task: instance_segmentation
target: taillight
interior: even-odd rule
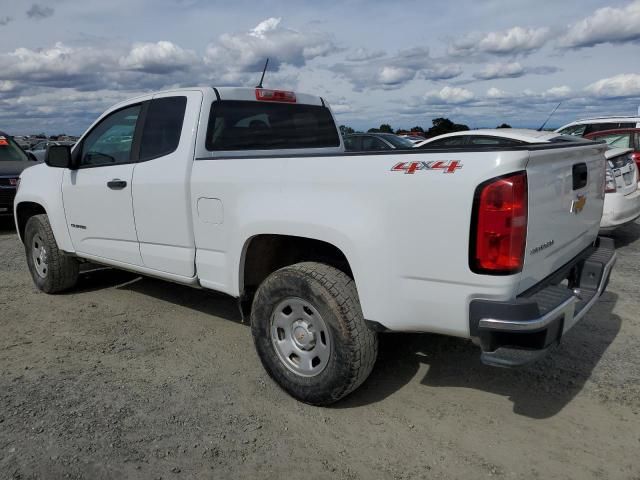
[[[514,274],[522,270],[524,259],[526,239],[528,206],[527,177],[525,172],[518,173],[495,178],[484,183],[476,189],[472,217],[470,255],[470,268],[477,273],[500,275]]]
[[[263,101],[270,101],[292,103],[296,103],[296,96],[294,92],[289,91],[273,90],[269,90],[260,88],[256,88],[255,92],[256,100]]]
[[[636,163],[636,165],[640,171],[640,152],[633,152],[630,156],[632,160]]]

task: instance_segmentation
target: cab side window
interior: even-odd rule
[[[185,96],[175,96],[155,99],[151,101],[145,118],[140,149],[140,161],[148,160],[171,154],[178,148],[186,109],[187,99]]]
[[[619,123],[595,123],[587,125],[583,135],[586,135],[590,133],[619,128]]]
[[[557,133],[559,133],[563,135],[582,136],[586,133],[585,132],[587,125],[583,124],[581,125],[576,125],[564,128]]]
[[[113,113],[101,121],[87,136],[83,141],[80,167],[88,167],[114,165],[132,162],[131,153],[134,133],[141,108],[139,104]]]
[[[358,151],[362,148],[360,148],[361,138],[356,136],[350,136],[344,138],[344,143],[346,152],[347,151]]]

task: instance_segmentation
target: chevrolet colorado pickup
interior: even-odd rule
[[[321,97],[277,90],[238,88],[196,88],[167,91],[134,98],[108,109],[73,146],[51,146],[45,162],[23,172],[14,205],[17,231],[25,247],[27,265],[37,287],[48,294],[70,289],[78,282],[79,262],[91,261],[190,286],[219,291],[237,298],[244,315],[248,316],[257,353],[270,376],[293,397],[318,406],[332,403],[353,391],[368,377],[376,359],[380,331],[431,332],[467,338],[479,345],[484,363],[500,366],[518,366],[544,355],[592,306],[606,286],[616,256],[611,241],[598,236],[605,186],[605,145],[591,142],[555,142],[385,152],[347,153],[327,102]]]

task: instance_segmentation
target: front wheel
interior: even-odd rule
[[[341,271],[324,264],[312,262],[304,262],[283,268],[273,273],[260,285],[253,302],[251,317],[252,334],[259,357],[270,376],[286,391],[294,397],[309,404],[326,405],[333,403],[355,390],[370,374],[377,356],[377,335],[365,325],[354,281]]]
[[[78,260],[65,254],[59,250],[52,230],[47,215],[41,214],[33,216],[28,220],[25,228],[24,243],[28,267],[34,282],[38,289],[47,293],[57,293],[72,288],[77,283],[79,268]]]

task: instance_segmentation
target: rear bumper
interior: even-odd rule
[[[502,302],[483,300],[473,300],[470,305],[470,331],[472,337],[479,339],[482,350],[482,361],[487,364],[507,367],[527,364],[543,356],[551,346],[559,342],[563,334],[575,325],[592,307],[606,288],[612,268],[616,260],[613,239],[599,237],[595,244],[587,249],[559,270],[512,301]]]
[[[634,220],[640,216],[640,188],[632,193],[625,195],[618,193],[605,194],[603,213],[600,226],[600,231],[611,231]]]

